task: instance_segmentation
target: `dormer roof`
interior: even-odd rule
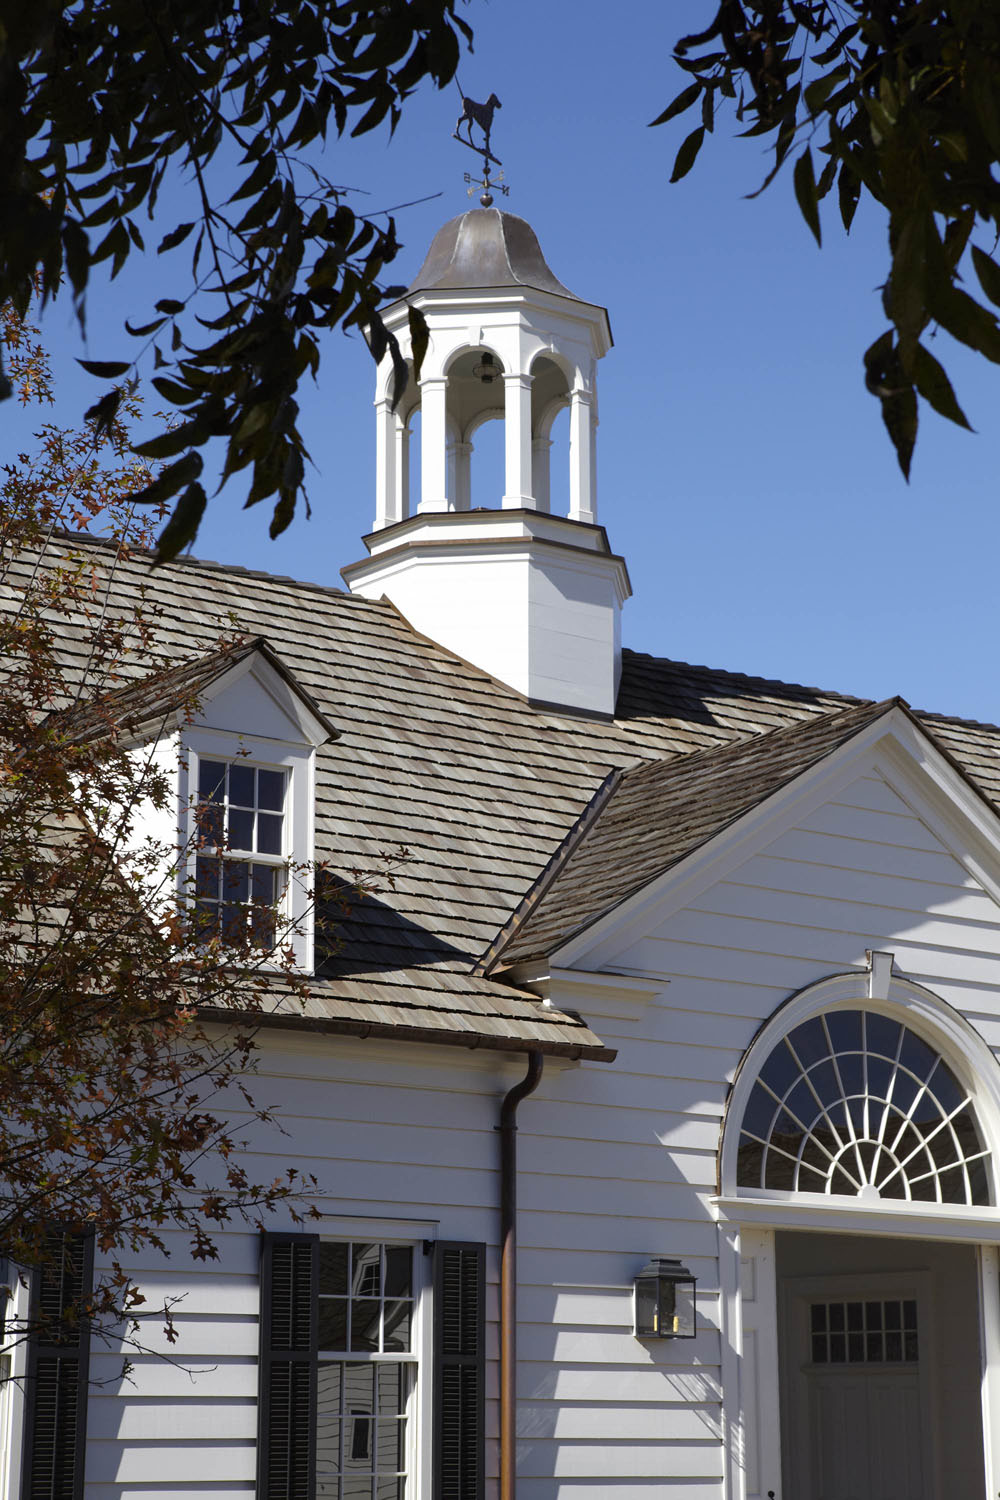
[[[273,674],[296,703],[311,740],[318,745],[339,737],[337,729],[262,636],[238,640],[198,657],[187,659],[164,671],[154,673],[59,715],[60,725],[69,740],[80,742],[113,734],[125,738],[140,738],[152,728],[174,727],[183,719],[190,719],[196,711],[256,665],[265,675]]]

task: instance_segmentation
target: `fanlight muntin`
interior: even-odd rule
[[[956,1011],[921,986],[893,977],[886,994],[875,1000],[866,994],[866,975],[834,976],[794,996],[766,1023],[741,1063],[728,1103],[720,1173],[721,1198],[837,1203],[862,1208],[881,1206],[927,1212],[934,1203],[976,1211],[994,1204],[997,1124],[1000,1119],[1000,1070],[985,1043]]]

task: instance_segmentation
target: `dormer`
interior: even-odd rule
[[[292,944],[298,969],[312,971],[314,942],[310,867],[314,854],[315,757],[317,748],[338,735],[334,727],[262,637],[225,647],[134,683],[74,713],[65,721],[74,739],[112,736],[129,747],[139,785],[154,771],[168,791],[160,803],[145,797],[134,826],[134,840],[152,840],[164,852],[153,879],[158,899],[183,901],[198,932],[248,942],[265,953],[279,941]]]
[[[597,408],[596,365],[612,345],[607,310],[573,295],[549,269],[531,225],[513,215],[487,208],[466,211],[440,229],[406,297],[383,316],[412,365],[408,306],[422,310],[431,334],[418,383],[411,380],[395,411],[392,361],[387,357],[378,368],[376,395],[376,499],[374,531],[364,538],[370,557],[342,570],[350,589],[367,597],[389,597],[414,627],[542,705],[611,716],[620,676],[620,611],[630,592],[627,570],[597,520],[596,448]],[[491,420],[504,424],[503,488],[487,494],[473,493],[471,457],[477,434]],[[552,513],[553,422],[563,408],[569,411],[567,515]],[[411,431],[420,412],[419,474],[410,461]]]

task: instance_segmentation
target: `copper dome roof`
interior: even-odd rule
[[[541,290],[579,301],[555,276],[545,261],[534,230],[524,219],[494,208],[470,209],[447,222],[437,231],[422,266],[408,289],[410,293],[425,290],[474,289],[519,286]]]

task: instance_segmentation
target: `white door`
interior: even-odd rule
[[[928,1395],[931,1329],[929,1301],[922,1276],[912,1273],[903,1277],[850,1275],[803,1280],[792,1278],[783,1286],[783,1329],[782,1350],[786,1419],[786,1495],[797,1500],[934,1500],[932,1408]]]

